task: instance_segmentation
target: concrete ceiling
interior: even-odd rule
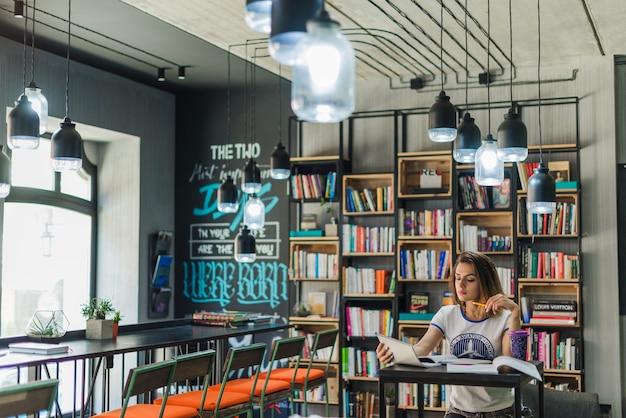
[[[267,37],[248,29],[243,19],[245,0],[186,0],[182,2],[167,0],[72,0],[71,55],[73,59],[170,91],[225,88],[229,77],[228,50],[236,56],[230,60],[230,86],[246,84],[245,58],[261,67],[255,74],[257,84],[271,83],[271,73],[278,73],[279,67],[267,53]],[[422,78],[427,82],[440,83],[440,56],[447,81],[453,76],[458,82],[465,79],[465,0],[443,0],[443,43],[440,42],[441,0],[326,0],[326,7],[332,18],[340,22],[342,30],[355,48],[357,60],[357,77],[364,80],[387,79],[392,88],[408,88],[411,79]],[[541,2],[541,65],[571,64],[573,69],[582,58],[626,53],[626,32],[622,29],[626,18],[626,2],[622,0],[552,0]],[[497,76],[508,78],[510,49],[509,2],[502,0],[467,0],[468,40],[467,56],[470,79],[474,80],[488,69]],[[68,3],[56,0],[27,0],[29,18],[35,5],[36,47],[66,56]],[[537,1],[511,0],[513,67],[536,67],[538,58]],[[0,0],[0,35],[22,42],[25,20],[13,17],[13,0]],[[160,84],[156,81],[157,68],[166,68],[166,81]],[[186,66],[186,80],[177,80],[177,66]],[[289,78],[289,67],[282,66],[282,74]],[[30,38],[33,22],[29,19],[27,29]]]

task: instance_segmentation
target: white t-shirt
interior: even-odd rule
[[[502,338],[505,332],[509,327],[510,312],[505,310],[499,315],[478,321],[467,319],[459,305],[448,305],[441,308],[432,319],[431,324],[441,330],[450,347],[450,354],[464,358],[479,358],[492,360],[496,357],[502,355]],[[511,388],[504,388],[469,386],[448,386],[446,392],[449,405],[466,412],[489,412],[509,408],[514,403],[514,396]]]

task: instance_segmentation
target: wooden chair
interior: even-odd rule
[[[9,417],[18,416],[22,414],[37,414],[45,410],[50,417],[52,407],[57,395],[58,385],[59,381],[56,379],[50,379],[0,387],[0,417]]]
[[[297,368],[294,379],[293,370],[289,368],[283,368],[272,371],[271,379],[294,380],[293,389],[302,392],[304,400],[304,415],[308,415],[308,411],[307,392],[318,387],[323,386],[325,391],[326,416],[329,416],[329,404],[328,377],[334,349],[338,333],[338,329],[330,329],[315,333],[310,353],[310,358],[306,366]],[[325,350],[325,358],[324,363],[319,363],[320,351]]]
[[[227,353],[222,372],[223,378],[221,383],[210,386],[206,384],[200,389],[178,394],[173,394],[167,398],[168,405],[177,405],[195,408],[202,417],[215,417],[225,418],[247,413],[248,418],[253,418],[253,398],[260,369],[266,350],[266,343],[258,343],[242,347],[230,348]],[[252,380],[250,391],[244,393],[232,389],[242,382]],[[250,368],[254,369],[254,373],[252,377],[233,379],[233,375],[240,371],[246,371]],[[196,370],[196,376],[200,374]]]
[[[290,400],[290,411],[293,416],[293,393],[295,381],[295,377],[306,338],[302,336],[288,338],[275,340],[272,345],[268,367],[268,371],[260,374],[254,392],[254,403],[260,407],[260,415],[263,416],[266,406],[271,406],[275,403],[282,400]],[[229,390],[238,391],[244,393],[250,393],[252,390],[252,378],[247,381],[240,380],[229,386]],[[295,367],[289,368],[278,368],[276,367],[281,360],[295,360]],[[274,380],[274,370],[282,376]],[[276,409],[272,407],[272,418]]]
[[[198,417],[198,412],[196,408],[183,406],[169,405],[167,402],[169,390],[174,374],[177,363],[173,360],[167,360],[134,368],[129,371],[125,387],[122,408],[104,412],[100,414],[94,415],[91,418],[149,418],[153,417],[164,418],[191,418]],[[163,397],[159,404],[149,403],[139,403],[132,405],[129,404],[132,397],[148,393],[159,389],[163,389]]]

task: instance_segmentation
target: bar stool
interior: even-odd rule
[[[206,379],[202,389],[172,395],[167,398],[167,404],[194,408],[202,417],[216,417],[225,418],[239,415],[245,412],[249,418],[253,417],[253,397],[256,384],[266,349],[266,343],[259,343],[251,345],[229,349],[223,366],[223,379],[221,383],[212,385]],[[243,393],[232,390],[230,386],[237,385],[239,381],[245,381],[252,380],[251,392]],[[254,369],[254,374],[251,378],[232,379],[232,376],[241,371],[246,371],[250,368]],[[196,370],[196,376],[206,375],[204,365],[201,371]]]
[[[176,364],[175,360],[167,360],[133,368],[129,372],[125,387],[122,408],[104,412],[100,414],[94,415],[91,418],[149,418],[153,417],[164,418],[193,418],[198,417],[198,411],[194,408],[183,406],[168,405],[167,401],[170,385],[174,375]],[[163,392],[163,397],[158,404],[153,404],[140,403],[129,405],[131,398],[140,395],[161,389]]]
[[[0,413],[2,417],[18,416],[24,414],[38,414],[42,411],[46,411],[46,416],[50,416],[52,407],[57,395],[59,381],[56,379],[45,380],[0,387]]]

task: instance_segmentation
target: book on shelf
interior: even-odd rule
[[[492,191],[492,208],[509,208],[511,204],[511,184],[510,186],[511,178],[504,178],[501,184],[496,186],[493,186]]]
[[[423,321],[427,320],[429,321],[433,318],[435,314],[434,312],[416,313],[404,312],[400,312],[398,315],[400,320]]]
[[[311,314],[325,316],[326,314],[326,292],[309,292],[308,296]]]
[[[220,312],[201,311],[193,313],[192,318],[193,323],[198,325],[221,326],[225,327],[244,323],[249,320],[249,313],[245,312],[226,311]]]
[[[429,309],[429,292],[423,291],[410,291],[407,295],[407,311],[410,313],[427,313]]]
[[[533,315],[530,319],[529,324],[532,325],[572,325],[576,323],[575,317],[569,316],[571,317],[548,316],[537,316]]]
[[[560,312],[564,312],[577,313],[577,304],[576,300],[570,300],[562,299],[564,300],[554,299],[533,299],[532,306],[532,310],[534,315],[537,311]]]
[[[9,351],[13,353],[34,354],[39,354],[43,355],[56,354],[66,353],[70,351],[69,345],[65,344],[39,343],[41,342],[18,342],[16,343],[11,343],[8,345]]]

